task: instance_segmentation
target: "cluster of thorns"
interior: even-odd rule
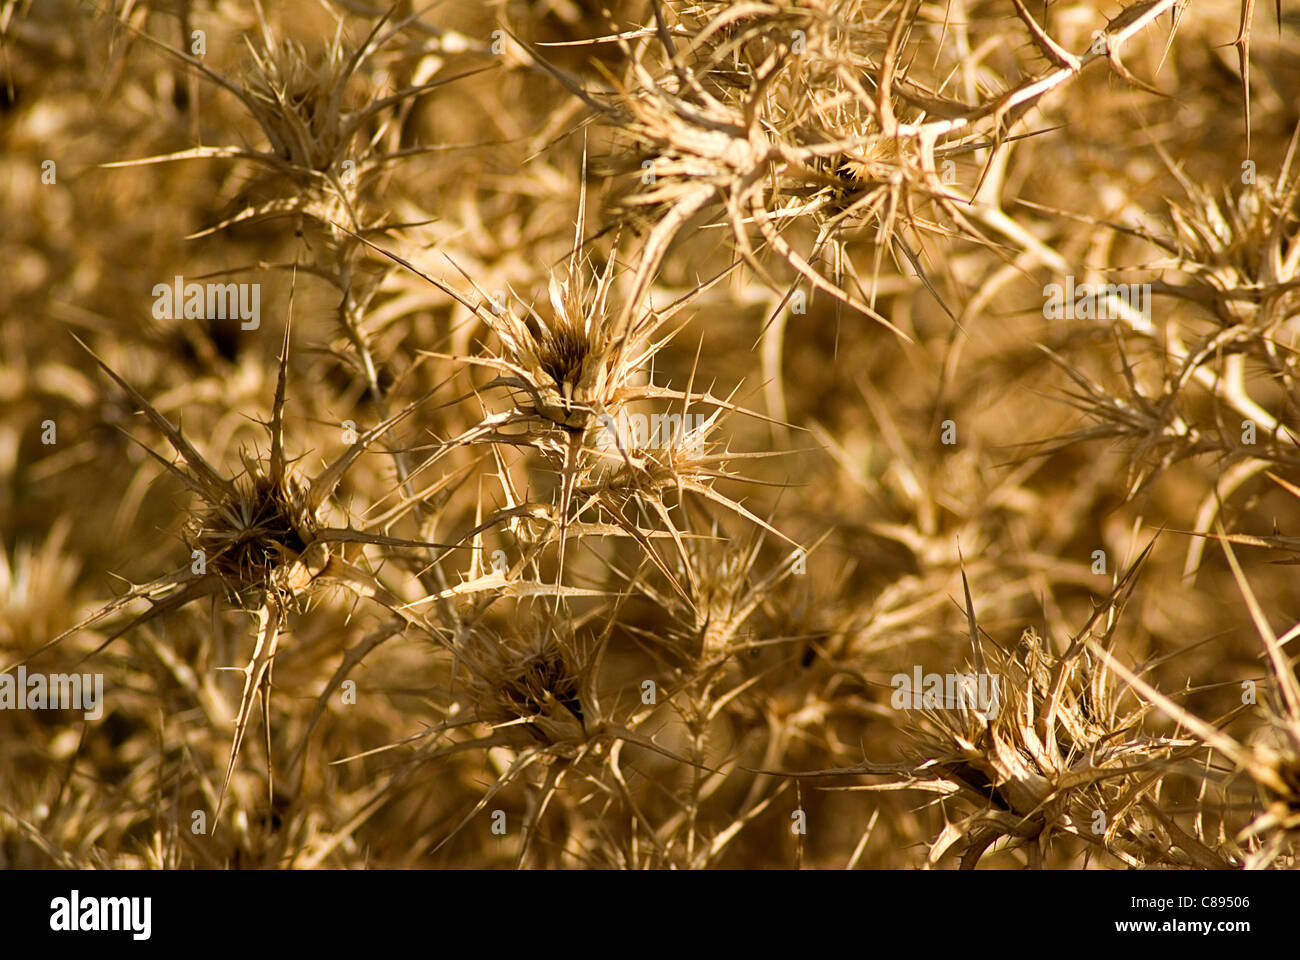
[[[266,148],[199,147],[130,164],[212,159],[249,162],[279,193],[204,232],[288,215],[313,229],[308,261],[291,265],[333,284],[339,295],[337,319],[381,417],[312,474],[285,413],[294,345],[286,320],[265,451],[244,450],[240,473],[224,473],[120,374],[94,359],[170,445],[179,462],[140,444],[193,495],[182,568],[129,590],[25,659],[94,624],[110,623],[102,647],[204,597],[249,613],[255,625],[217,815],[259,701],[268,727],[274,662],[290,620],[327,586],[384,609],[394,627],[350,649],[318,700],[311,726],[352,669],[389,635],[416,635],[452,655],[470,712],[419,738],[407,768],[465,750],[507,749],[509,764],[448,839],[512,782],[540,777],[519,857],[567,778],[588,783],[604,804],[624,804],[646,850],[643,862],[705,865],[793,784],[836,777],[885,779],[847,789],[913,789],[969,803],[928,850],[932,864],[960,840],[969,867],[997,842],[1023,845],[1035,865],[1057,834],[1099,846],[1128,863],[1220,867],[1273,862],[1300,824],[1300,684],[1231,554],[1232,536],[1220,538],[1259,630],[1278,688],[1275,748],[1246,747],[1174,703],[1113,657],[1109,642],[1147,553],[1136,559],[1061,653],[1030,632],[1004,648],[981,630],[969,586],[963,599],[973,668],[1000,677],[1003,707],[994,717],[968,709],[929,711],[915,718],[913,757],[812,771],[760,767],[731,826],[701,839],[691,815],[652,825],[628,786],[626,750],[684,765],[699,796],[730,764],[703,749],[713,717],[765,677],[745,674],[740,655],[754,638],[752,619],[809,552],[731,493],[747,479],[736,465],[776,454],[733,449],[722,428],[738,415],[790,428],[704,386],[698,352],[684,387],[662,383],[654,361],[691,320],[691,309],[715,285],[742,269],[785,299],[807,289],[906,338],[873,297],[886,255],[940,299],[927,267],[926,243],[950,232],[1023,241],[998,207],[962,191],[940,172],[955,160],[1006,149],[1010,131],[1042,97],[1099,63],[1140,84],[1121,60],[1125,45],[1164,14],[1177,15],[1177,0],[1140,0],[1104,27],[1101,42],[1076,55],[1061,47],[1020,0],[1014,12],[1050,68],[982,104],[965,104],[908,76],[908,42],[925,6],[918,1],[700,2],[652,7],[647,27],[592,40],[622,50],[628,70],[598,86],[570,75],[519,39],[511,49],[518,63],[565,86],[593,121],[613,128],[624,145],[617,164],[630,183],[607,230],[641,239],[632,263],[590,257],[584,189],[571,256],[551,277],[543,304],[499,304],[454,263],[460,281],[443,280],[382,242],[401,228],[373,214],[375,195],[394,165],[415,152],[391,133],[422,95],[460,76],[421,81],[350,110],[348,88],[371,57],[419,19],[382,17],[354,51],[337,39],[316,62],[264,26],[242,83],[141,34],[240,101],[265,135]],[[419,360],[460,365],[453,378],[395,410],[365,320],[389,270],[415,273],[462,309],[485,335],[475,356],[426,350]],[[1238,838],[1237,856],[1190,835],[1160,808],[1159,778],[1206,763],[1211,751],[1246,773],[1266,799],[1264,811]],[[658,701],[601,689],[601,661],[632,602],[654,603],[673,626],[643,636],[671,680],[658,696],[679,701],[694,748],[686,756],[643,730]],[[731,233],[734,264],[668,303],[652,297],[669,246],[704,217]],[[433,536],[436,498],[465,479],[457,458],[467,453],[493,465],[502,501],[453,536]],[[353,517],[338,489],[354,463],[379,451],[392,460],[395,482],[386,507]],[[397,437],[432,406],[479,401],[482,418],[453,437]],[[632,547],[607,559],[619,590],[582,586],[571,573],[576,554],[608,539]],[[607,424],[634,411],[671,411],[692,426],[684,437],[613,434]],[[1164,413],[1136,405],[1110,411],[1106,429],[1136,431]],[[865,232],[874,234],[874,276],[859,276],[844,245]],[[483,625],[487,608],[508,600],[529,611],[507,632]],[[393,585],[378,559],[417,569],[418,596]],[[1174,719],[1184,733],[1159,736],[1141,730],[1152,710]],[[504,564],[488,564],[487,534],[507,536],[513,551]],[[725,542],[723,520],[755,529],[749,547]],[[786,558],[763,573],[755,563],[768,538]],[[507,460],[531,457],[530,485],[521,491]],[[1295,192],[1284,172],[1273,209],[1288,209]],[[1249,69],[1249,2],[1237,44]],[[778,309],[762,336],[779,338],[787,313]],[[469,393],[453,397],[453,380],[479,372]],[[1108,810],[1104,834],[1091,830],[1095,809]],[[1102,403],[1082,378],[1081,405]],[[479,735],[437,742],[475,726]],[[451,583],[445,569],[468,569]]]

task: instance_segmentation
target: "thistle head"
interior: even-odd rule
[[[294,564],[315,541],[320,524],[317,514],[308,507],[308,484],[292,471],[277,475],[267,463],[243,451],[244,472],[232,480],[230,492],[214,503],[206,503],[187,525],[185,537],[188,546],[203,557],[209,571],[217,575],[232,595],[257,603],[252,594],[263,595],[265,591],[288,591],[303,584]],[[323,558],[314,558],[314,566],[323,566]]]
[[[347,60],[340,43],[327,44],[314,58],[294,41],[274,38],[268,33],[260,45],[250,47],[251,64],[244,83],[245,101],[278,156],[289,164],[311,171],[325,172],[336,166],[346,152],[350,136],[346,133],[342,99],[347,78],[345,71]]]
[[[477,719],[501,728],[515,730],[520,745],[555,745],[585,740],[581,666],[572,637],[555,633],[553,622],[502,634],[476,633],[462,652],[467,671],[469,695]]]

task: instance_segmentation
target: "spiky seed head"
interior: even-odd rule
[[[207,505],[190,523],[186,532],[187,544],[194,550],[202,551],[209,571],[219,576],[233,595],[255,603],[254,594],[269,589],[282,589],[289,586],[284,579],[291,566],[314,541],[319,522],[307,506],[307,483],[291,471],[284,477],[272,477],[263,462],[244,452],[245,472],[233,481],[234,495],[221,502]]]
[[[309,170],[328,171],[346,150],[341,99],[342,70],[346,62],[340,45],[330,43],[313,62],[301,45],[289,40],[268,39],[266,46],[252,50],[252,66],[247,75],[245,89],[255,117],[277,153],[285,161]]]
[[[542,622],[535,627],[505,634],[477,633],[465,650],[464,659],[468,669],[470,697],[479,720],[519,730],[519,742],[556,744],[583,740],[584,711],[580,694],[582,687],[580,668],[570,640],[558,636]]]

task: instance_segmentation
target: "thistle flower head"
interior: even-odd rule
[[[315,540],[321,526],[319,511],[308,508],[309,484],[293,472],[277,475],[271,472],[267,462],[243,453],[245,472],[231,481],[232,491],[216,503],[208,504],[191,519],[186,535],[187,545],[205,555],[209,568],[228,585],[236,585],[236,594],[253,587],[260,590],[289,588],[286,575],[290,563],[300,557]],[[324,550],[321,544],[312,560],[318,572],[323,566]]]
[[[289,164],[307,170],[323,172],[336,168],[349,147],[343,99],[348,78],[346,53],[339,42],[327,44],[314,59],[296,41],[274,38],[268,31],[260,46],[249,44],[251,67],[245,80],[246,102],[277,155]]]
[[[584,740],[583,669],[571,634],[558,634],[554,628],[565,629],[552,618],[543,618],[543,622],[526,624],[524,629],[507,633],[478,632],[462,650],[468,678],[469,697],[477,719],[509,732],[510,739],[522,745],[579,743]]]
[[[562,281],[552,274],[548,286],[551,315],[548,319],[530,306],[525,317],[518,317],[508,309],[486,318],[505,348],[504,360],[519,377],[502,381],[525,390],[533,413],[563,427],[584,427],[595,412],[611,400],[610,392],[624,386],[635,370],[624,358],[604,308],[611,278],[608,271],[595,280],[591,288],[584,289],[581,276],[571,276]]]

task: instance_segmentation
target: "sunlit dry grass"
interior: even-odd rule
[[[1168,0],[1117,4],[847,0],[599,4],[510,1],[380,9],[359,0],[253,4],[54,1],[0,4],[0,192],[7,221],[0,242],[0,671],[103,675],[102,717],[77,709],[0,709],[0,864],[12,867],[1293,868],[1300,834],[1300,690],[1293,564],[1300,553],[1300,114],[1300,36],[1294,11]],[[259,284],[258,318],[157,306],[179,276],[188,284]],[[900,699],[900,676],[983,677],[997,702]]]

